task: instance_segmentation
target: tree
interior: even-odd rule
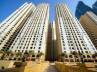
[[[0,56],[3,55],[4,51],[0,50]]]
[[[30,54],[26,51],[25,50],[23,57],[24,60],[28,60],[27,59],[29,55]]]
[[[13,56],[13,52],[11,50],[7,50],[6,53],[6,58],[9,58],[7,59],[11,60]]]
[[[22,55],[22,53],[21,52],[17,52],[16,55],[17,57],[21,57]]]
[[[61,53],[61,58],[64,63],[64,60],[67,55],[65,52],[63,53]]]
[[[92,58],[94,59],[94,63],[96,61],[97,53],[94,53],[92,56]]]
[[[29,57],[28,60],[32,60],[31,59],[33,60],[33,58],[31,57],[35,57],[35,53],[34,50],[30,50],[28,53]],[[34,58],[34,59],[35,59],[36,58]]]
[[[41,57],[45,54],[41,52],[40,51],[37,55],[37,57],[38,61],[44,60],[43,59],[43,57]]]
[[[22,52],[18,52],[17,51],[16,56],[19,61],[22,55]]]
[[[4,53],[1,49],[0,51],[0,54]]]
[[[4,58],[3,54],[4,56],[4,51],[0,50],[0,58],[3,59]]]
[[[6,55],[6,52],[2,49],[1,48],[0,52],[2,55],[1,54],[1,58],[3,61]]]
[[[34,50],[30,50],[28,54],[31,56],[35,55],[35,54]]]
[[[73,55],[74,55],[75,61],[76,63],[76,56],[78,56],[78,53],[74,51],[70,53]]]
[[[37,54],[37,57],[40,57],[44,55],[44,53],[40,52]]]
[[[9,57],[12,53],[12,51],[8,50],[7,52],[6,50],[6,53]]]

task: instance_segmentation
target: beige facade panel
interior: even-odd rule
[[[20,29],[23,25],[24,20],[26,20],[29,15],[30,14],[32,9],[34,6],[34,5],[26,3],[24,4],[14,12],[7,18],[1,23],[0,30],[0,49],[4,50],[8,50],[9,48],[6,47],[10,47],[11,43],[12,45],[13,39],[14,38],[16,37],[12,34],[18,34],[16,33],[20,31],[17,30],[21,30]],[[12,41],[10,43],[7,41]]]
[[[96,19],[97,21],[97,16],[91,12],[87,12],[85,15],[81,16],[80,21],[81,24],[89,36],[96,48],[97,48],[97,23]],[[95,17],[95,18],[94,19],[94,17]]]
[[[32,50],[35,52],[36,55],[37,53],[41,52],[45,54],[47,42],[48,27],[49,15],[49,5],[47,4],[40,4],[36,6],[34,7],[36,8],[32,9],[33,13],[32,11],[31,14],[27,19],[27,20],[24,24],[22,28],[15,39],[10,48],[10,50],[12,50],[14,52],[21,52],[23,53],[27,51],[28,52]]]
[[[60,55],[60,54],[65,53],[66,55],[65,59],[69,61],[74,61],[75,58],[73,54],[71,54],[76,52],[77,54],[76,58],[78,62],[79,60],[80,62],[80,57],[77,55],[82,54],[83,54],[84,59],[92,59],[92,53],[93,55],[96,51],[97,52],[96,48],[95,47],[87,34],[84,29],[79,22],[71,13],[69,10],[69,8],[64,4],[57,4],[56,7],[56,15],[55,19],[56,35],[56,42],[57,52],[58,50],[57,55],[58,59]]]

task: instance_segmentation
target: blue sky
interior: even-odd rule
[[[55,3],[63,3],[63,2],[67,4],[69,7],[73,15],[75,14],[76,6],[78,2],[78,1],[82,1],[86,4],[91,7],[92,5],[96,0],[0,0],[0,22],[1,22],[14,11],[18,8],[24,3],[27,2],[31,2],[35,4],[36,5],[43,2],[45,3],[49,3],[50,5],[50,21],[53,21],[54,19],[54,9],[55,11],[54,7]]]

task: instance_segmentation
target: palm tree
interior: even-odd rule
[[[78,53],[74,51],[70,53],[73,55],[74,55],[75,61],[76,63],[76,56],[78,56]]]
[[[13,60],[15,56],[15,53],[11,51],[10,55],[10,59],[12,59]]]
[[[0,50],[0,58],[1,60],[4,53],[4,51]]]
[[[37,55],[38,60],[45,54],[41,52],[40,51]]]
[[[18,52],[17,51],[16,56],[18,59],[22,56],[22,52]]]
[[[30,58],[30,61],[32,57],[36,57],[35,56],[35,54],[34,50],[30,50],[28,54]],[[36,58],[34,58],[34,59],[35,59]]]
[[[97,53],[94,53],[92,56],[92,58],[94,59],[94,63],[96,61]]]
[[[4,53],[1,49],[0,51],[0,54]]]
[[[60,55],[63,62],[64,62],[65,58],[67,55],[65,52],[64,53],[60,53],[62,54]]]
[[[82,64],[83,62],[84,64],[83,58],[83,54],[79,52],[79,56]]]
[[[4,59],[5,58],[9,58],[9,56],[11,52],[9,50],[1,49],[1,50],[3,53],[2,58]]]
[[[6,52],[6,53],[8,57],[13,53],[11,52],[13,51],[9,50],[7,51]]]
[[[35,55],[35,54],[34,50],[30,50],[28,54],[31,56]]]
[[[22,53],[21,52],[17,52],[16,55],[18,57],[22,56]]]
[[[24,60],[28,60],[27,59],[29,55],[30,54],[26,51],[25,50],[23,57]]]
[[[0,49],[0,54],[1,54],[5,53],[1,50]]]
[[[10,59],[9,60],[13,57],[13,52],[11,50],[7,50],[6,53],[6,57]]]
[[[6,53],[4,49],[1,49],[1,53],[2,53],[1,59],[4,60],[6,55]]]
[[[40,52],[36,55],[39,57],[43,56],[45,54],[41,52]]]

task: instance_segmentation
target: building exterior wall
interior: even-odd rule
[[[47,43],[46,56],[46,60],[53,61],[53,49],[52,44],[53,46],[52,41],[52,24],[50,23],[48,27],[48,31],[47,42]]]
[[[16,36],[18,32],[19,32],[25,21],[31,12],[31,11],[34,7],[34,5],[26,3],[24,4],[18,9],[14,12],[7,18],[1,23],[0,28],[0,49],[7,50],[8,50],[10,46],[13,41],[13,40]]]
[[[76,19],[80,19],[81,15],[83,15],[88,11],[92,11],[94,10],[90,7],[86,5],[81,1],[79,1],[76,7],[75,16],[78,18]]]
[[[92,6],[93,11],[97,16],[97,0]]]
[[[57,45],[58,56],[62,53],[66,53],[67,55],[65,59],[70,61],[74,61],[74,54],[73,56],[72,52],[77,52],[79,55],[80,53],[83,54],[84,59],[92,59],[92,56],[91,55],[95,53],[96,51],[97,53],[96,49],[90,39],[85,31],[79,22],[76,18],[72,16],[68,8],[65,4],[57,4],[56,7],[56,17],[55,21],[56,27],[56,37],[57,35],[56,40],[57,38],[56,43],[57,41],[56,45]],[[79,56],[76,57],[79,62]]]
[[[96,48],[97,50],[97,17],[94,13],[90,12],[87,12],[87,13],[82,16],[81,15],[80,22],[81,24],[89,36]]]
[[[48,25],[49,17],[49,5],[47,4],[39,4],[37,7],[36,5],[33,11],[29,17],[28,17],[26,22],[24,24],[22,28],[15,39],[10,48],[10,50],[12,50],[14,52],[20,52],[24,53],[26,51],[28,52],[32,50],[37,54],[37,53],[41,52],[45,54],[47,42]]]
[[[55,62],[57,59],[57,52],[59,51],[57,51],[56,38],[56,26],[55,21],[53,21],[52,28],[52,38],[53,44],[52,42],[53,46],[52,44],[53,48],[53,58]]]

